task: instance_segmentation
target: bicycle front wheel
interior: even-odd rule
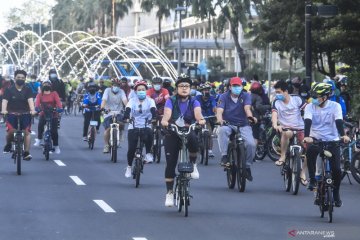
[[[208,165],[209,153],[208,155],[209,147],[209,132],[204,132],[204,137],[203,135],[204,139],[204,165]]]
[[[334,204],[333,197],[332,188],[329,186],[327,186],[327,196],[326,194],[327,202],[326,202],[328,209],[328,222],[331,223],[332,223],[333,217],[333,208]]]
[[[181,191],[180,187],[181,188],[178,180],[176,180],[176,183],[174,193],[174,200],[175,204],[177,207],[178,212],[181,212],[182,210],[183,203],[182,202],[182,196]]]
[[[237,169],[237,183],[239,192],[243,192],[245,191],[246,183],[246,173],[247,175],[246,168],[245,149],[244,145],[243,144],[239,144],[237,147],[236,151]]]
[[[292,163],[292,182],[291,187],[292,193],[293,195],[297,195],[299,188],[300,181],[301,165],[301,160],[300,155],[297,148],[294,150],[294,154],[291,159]]]
[[[111,161],[114,163],[118,162],[117,161],[117,145],[118,143],[117,134],[116,130],[113,130],[112,133],[112,137],[111,154]]]
[[[354,156],[351,161],[350,172],[351,170],[352,175],[356,181],[360,184],[360,152],[357,152]]]
[[[187,217],[188,217],[188,213],[189,199],[189,195],[188,188],[187,190],[185,186],[184,188],[183,198],[184,208],[184,216]]]
[[[94,146],[96,131],[95,133],[95,128],[93,127],[91,127],[88,141],[89,147],[89,149],[93,150]]]
[[[227,179],[228,188],[231,189],[233,189],[235,185],[236,181],[236,170],[234,158],[234,154],[232,150],[228,150],[228,155],[229,161],[231,165],[229,167],[225,167],[225,168]]]
[[[135,186],[137,189],[140,183],[141,167],[141,162],[140,164],[141,159],[135,159],[135,171],[134,169],[135,175],[135,182],[136,182]]]
[[[16,161],[17,171],[17,175],[21,175],[21,167],[22,153],[21,148],[22,147],[18,146],[16,154]]]
[[[156,145],[154,146],[155,152],[155,154],[156,158],[155,156],[156,163],[159,163],[161,159],[161,131],[159,130],[157,130],[156,139]]]

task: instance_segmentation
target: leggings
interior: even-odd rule
[[[53,143],[54,146],[58,146],[58,118],[52,118],[51,121],[51,135]],[[38,139],[42,139],[44,131],[44,128],[46,123],[45,118],[44,116],[40,116],[38,126]]]
[[[139,129],[129,129],[128,132],[128,149],[127,156],[128,166],[132,166],[132,164],[134,157],[137,145],[138,137],[139,133]],[[153,133],[151,128],[142,128],[140,131],[141,137],[142,135],[142,140],[145,145],[146,151],[146,153],[150,153],[153,141]]]

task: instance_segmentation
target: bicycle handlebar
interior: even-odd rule
[[[178,126],[174,124],[170,124],[169,127],[169,129],[175,132],[179,135],[184,135],[186,136],[190,134],[191,130],[195,129],[195,128],[198,124],[196,123],[194,123],[190,125],[188,131],[183,131],[179,130],[179,127]]]

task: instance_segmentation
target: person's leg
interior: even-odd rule
[[[133,129],[129,129],[131,130],[128,130],[128,149],[127,156],[128,166],[132,167],[132,164],[134,157],[137,145],[138,135],[138,131]]]
[[[85,112],[84,114],[84,118],[83,133],[83,137],[86,137],[88,133],[88,130],[91,118],[92,117],[92,113],[90,112]]]
[[[145,144],[146,151],[147,155],[149,153],[151,153],[152,146],[153,142],[153,133],[151,128],[145,128],[144,131],[144,136],[143,140]]]
[[[306,155],[308,165],[308,169],[310,181],[308,188],[312,191],[316,184],[315,174],[316,166],[316,160],[319,153],[318,146],[308,144]]]
[[[252,131],[251,127],[249,126],[245,126],[247,127],[241,127],[240,132],[245,144],[246,152],[246,162],[247,168],[250,168],[251,164],[252,165],[254,157],[255,157],[256,146]]]
[[[100,116],[101,116],[101,112],[99,111],[97,111],[93,114],[96,114],[94,116],[94,120],[98,122],[98,125],[96,126],[96,130],[99,131],[101,123]]]
[[[174,179],[176,175],[175,171],[178,159],[179,152],[180,148],[180,143],[179,139],[175,133],[174,132],[170,132],[165,134],[164,143],[164,148],[166,160],[165,175],[165,180],[167,191],[168,193],[173,191],[173,189]]]
[[[229,137],[232,131],[232,129],[228,126],[222,126],[219,128],[218,141],[220,152],[222,156],[226,156],[227,154],[227,150],[229,142]]]
[[[340,157],[340,147],[338,144],[334,144],[329,150],[331,151],[332,155],[332,156],[330,159],[330,167],[332,172],[332,176],[334,180],[334,188],[333,195],[335,202],[335,206],[340,207],[341,205],[340,192],[341,176]]]
[[[58,140],[58,131],[57,124],[58,120],[57,118],[53,118],[51,122],[51,134],[53,142],[54,147],[58,146],[59,145]]]
[[[284,164],[286,159],[286,155],[289,144],[289,141],[293,134],[291,131],[283,131],[281,135],[281,155],[278,161],[275,162],[276,165],[280,166]]]
[[[42,116],[39,118],[38,127],[38,139],[41,140],[43,138],[44,128],[46,121],[45,123],[45,118],[46,117]],[[57,124],[56,127],[57,129]]]

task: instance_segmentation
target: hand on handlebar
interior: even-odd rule
[[[165,127],[165,128],[169,126],[169,122],[167,121],[162,120],[161,123],[162,126]]]
[[[198,121],[199,125],[205,125],[206,124],[206,120],[205,119],[201,119]]]
[[[275,126],[273,126],[274,130],[280,133],[282,133],[283,130],[281,126],[277,125]]]
[[[257,119],[255,117],[251,116],[247,117],[247,118],[251,125],[252,124],[256,124],[257,123]]]
[[[342,139],[344,143],[348,143],[352,140],[348,137],[350,136],[345,135],[341,137],[341,141]]]
[[[314,142],[314,141],[312,137],[305,137],[303,140],[304,143],[310,143],[310,144]]]

